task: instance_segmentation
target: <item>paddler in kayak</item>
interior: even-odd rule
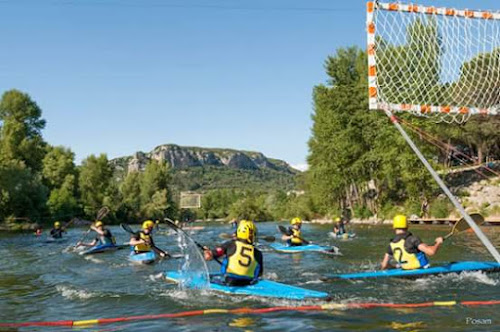
[[[81,242],[77,243],[77,246],[93,247],[97,245],[116,245],[116,242],[110,230],[104,227],[104,223],[101,221],[96,221],[96,223],[95,224],[90,226],[90,229],[97,233],[96,237],[92,242],[88,243],[83,243]]]
[[[64,236],[62,234],[66,232],[65,228],[63,227],[61,227],[61,223],[58,221],[57,220],[54,224],[54,228],[50,231],[50,236],[55,239],[60,239]]]
[[[301,218],[297,217],[296,217],[291,220],[291,225],[293,226],[288,228],[286,234],[282,234],[282,240],[288,242],[286,243],[290,246],[300,246],[309,243],[303,239],[301,235],[301,230],[302,222]]]
[[[381,269],[386,269],[390,267],[391,259],[395,261],[396,268],[401,268],[405,270],[410,270],[422,268],[426,268],[430,266],[427,256],[432,256],[436,254],[443,242],[443,238],[441,237],[435,238],[435,245],[428,245],[422,242],[420,238],[408,232],[408,225],[406,216],[402,215],[396,215],[393,220],[393,228],[395,232],[395,236],[390,243],[387,251],[381,264]]]
[[[142,225],[142,230],[138,232],[133,236],[131,238],[129,244],[134,247],[134,252],[137,254],[147,252],[154,251],[158,254],[163,258],[168,256],[168,253],[158,248],[154,243],[152,235],[153,229],[155,227],[155,223],[150,220],[145,220]]]
[[[339,217],[338,216],[335,220],[336,223],[334,227],[333,232],[336,236],[341,236],[346,233],[344,220]]]
[[[212,250],[205,248],[204,253],[205,260],[209,261],[215,258],[224,257],[221,267],[222,280],[212,280],[212,282],[219,282],[231,286],[244,286],[255,283],[263,273],[263,257],[261,251],[254,247],[257,234],[257,230],[255,224],[251,221],[245,220],[241,220],[236,231],[236,239],[228,241],[221,245],[216,247]]]

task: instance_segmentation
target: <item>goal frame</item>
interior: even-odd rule
[[[407,5],[396,3],[380,3],[377,1],[371,1],[367,3],[367,21],[368,43],[367,47],[368,61],[368,83],[369,109],[374,110],[383,110],[417,156],[427,169],[440,188],[463,217],[495,260],[500,263],[500,253],[465,210],[458,200],[452,193],[398,121],[397,117],[392,113],[396,111],[413,111],[414,114],[422,113],[424,114],[428,113],[447,114],[453,113],[466,115],[471,114],[479,114],[492,115],[497,113],[489,109],[483,109],[460,107],[424,105],[391,104],[379,101],[377,97],[377,77],[376,56],[374,10],[405,11],[411,13],[423,13],[431,15],[439,15],[462,16],[466,19],[500,19],[500,13],[466,10],[459,10],[451,8],[441,8],[421,6],[413,4]]]

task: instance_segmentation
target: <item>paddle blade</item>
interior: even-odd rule
[[[121,229],[128,233],[136,235],[134,234],[136,234],[128,224],[122,224],[124,223],[120,224],[120,228],[123,228]]]
[[[462,232],[467,230],[471,228],[471,227],[464,218],[461,218],[457,223],[455,229],[456,232]],[[473,220],[475,224],[479,226],[483,224],[484,222],[484,217],[480,214],[476,213],[470,215],[471,219]]]
[[[276,241],[276,238],[273,236],[259,236],[258,239],[262,239],[268,242],[272,242]]]
[[[107,206],[103,206],[98,212],[96,216],[96,220],[100,220],[104,218],[110,211],[108,207]]]
[[[465,219],[466,218],[462,218],[458,221],[457,221],[453,227],[452,231],[443,238],[447,239],[453,235],[456,234],[472,230],[470,225],[469,224]],[[477,226],[481,226],[484,222],[485,221],[483,216],[479,213],[475,213],[470,215],[470,216],[473,221]]]
[[[277,227],[279,231],[283,234],[288,235],[288,229],[285,227],[281,225],[278,225]]]

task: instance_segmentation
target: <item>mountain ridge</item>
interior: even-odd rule
[[[149,152],[138,151],[132,155],[111,159],[110,163],[114,166],[116,175],[122,178],[131,172],[142,171],[151,160],[165,161],[170,165],[173,177],[173,184],[176,190],[207,190],[221,188],[230,188],[237,189],[243,187],[261,188],[264,190],[275,189],[289,190],[295,188],[295,178],[301,172],[282,160],[266,157],[262,152],[220,148],[211,148],[191,146],[182,146],[175,144],[163,144],[155,147]]]

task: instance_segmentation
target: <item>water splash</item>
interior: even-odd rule
[[[178,247],[180,248],[181,252],[185,258],[179,265],[180,277],[179,287],[182,291],[188,288],[207,289],[209,288],[209,274],[207,265],[199,249],[192,239],[180,232],[179,231],[177,238]]]
[[[84,290],[78,290],[65,286],[61,285],[57,285],[56,288],[57,291],[60,292],[63,297],[71,300],[80,299],[89,299],[98,295],[95,294]]]

